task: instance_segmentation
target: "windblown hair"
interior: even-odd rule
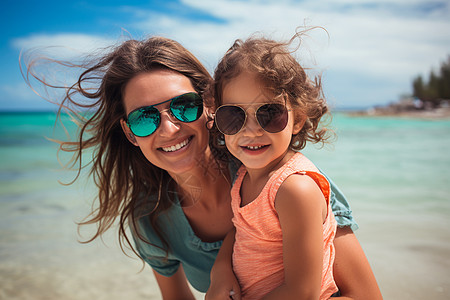
[[[230,80],[237,77],[244,71],[254,73],[264,86],[267,91],[277,97],[284,97],[289,103],[294,112],[295,122],[306,121],[300,132],[292,137],[290,145],[291,150],[299,151],[305,147],[308,140],[315,143],[324,142],[328,139],[328,129],[319,127],[321,119],[329,111],[323,95],[320,76],[315,77],[313,82],[307,75],[304,69],[291,54],[299,49],[289,50],[289,46],[297,39],[301,40],[302,33],[298,33],[288,42],[279,42],[263,38],[251,37],[244,41],[238,39],[226,53],[217,66],[214,74],[213,93],[216,108],[223,104],[222,96],[224,88]],[[213,144],[215,152],[220,152],[224,147],[224,138],[214,125],[211,131]],[[222,157],[229,159],[223,152]]]
[[[119,244],[125,253],[123,245],[127,245],[137,253],[126,234],[128,226],[135,230],[138,218],[142,217],[139,212],[146,211],[152,225],[162,241],[167,254],[168,246],[156,221],[157,216],[173,204],[167,193],[162,193],[161,189],[167,190],[167,182],[173,182],[167,172],[151,164],[138,148],[128,141],[120,125],[120,119],[126,119],[123,100],[125,86],[132,78],[141,73],[163,68],[175,71],[189,78],[196,92],[202,97],[212,79],[208,72],[195,56],[177,42],[163,37],[153,37],[143,41],[127,40],[93,63],[80,65],[75,65],[61,61],[57,63],[66,66],[84,68],[76,83],[67,88],[58,113],[68,109],[79,121],[79,132],[76,142],[59,141],[60,150],[73,153],[72,166],[79,170],[75,180],[80,176],[80,172],[83,167],[82,158],[85,150],[93,149],[90,173],[98,189],[98,204],[80,225],[97,224],[97,229],[94,235],[85,242],[89,242],[100,236],[112,226],[118,218],[119,224]],[[30,75],[51,88],[64,88],[48,84],[33,72],[33,62],[27,68],[26,81]],[[137,231],[138,238],[145,239]],[[82,112],[87,109],[91,113]],[[81,96],[82,100],[76,100]]]

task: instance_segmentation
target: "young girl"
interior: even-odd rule
[[[233,223],[235,227],[235,239],[232,257],[232,267],[240,285],[242,299],[327,299],[338,291],[334,280],[332,267],[335,255],[333,241],[336,231],[336,221],[330,206],[330,184],[314,165],[297,150],[303,149],[307,141],[325,142],[327,130],[318,126],[321,118],[327,111],[326,103],[322,97],[320,81],[311,82],[303,69],[290,53],[285,44],[261,38],[252,38],[244,42],[238,40],[219,63],[215,73],[215,98],[217,109],[214,116],[216,128],[223,134],[227,150],[243,164],[239,171],[231,193],[232,197]],[[212,275],[212,286],[216,283]]]

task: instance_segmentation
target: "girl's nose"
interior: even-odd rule
[[[159,130],[159,135],[162,136],[170,136],[179,131],[180,127],[181,127],[180,123],[179,119],[178,121],[174,116],[172,116],[168,110],[167,110],[160,112],[161,114],[161,122]]]

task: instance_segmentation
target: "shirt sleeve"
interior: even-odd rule
[[[335,216],[336,222],[337,220],[338,227],[342,227],[349,226],[354,231],[358,229],[359,227],[353,217],[350,205],[344,195],[334,182],[322,171],[320,172],[326,177],[330,184],[331,192],[330,197],[332,210]]]
[[[133,235],[134,243],[135,241],[136,250],[140,257],[154,270],[160,274],[164,276],[169,277],[175,274],[178,269],[180,262],[177,260],[167,258],[164,254],[164,250],[160,249],[153,245],[148,244]]]
[[[139,256],[154,270],[158,273],[164,276],[169,277],[175,274],[180,264],[178,260],[168,257],[166,251],[162,247],[163,244],[148,222],[147,218],[140,218],[135,225],[137,228],[132,227],[132,237],[135,245],[135,249]],[[140,236],[136,233],[138,229]]]
[[[179,267],[180,263],[178,260],[172,260],[164,257],[150,256],[144,257],[140,254],[144,261],[150,265],[152,269],[156,271],[158,273],[164,276],[169,277],[175,274]]]

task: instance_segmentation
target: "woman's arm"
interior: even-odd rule
[[[344,227],[338,227],[334,243],[336,252],[334,267],[334,275],[335,281],[341,293],[341,297],[335,299],[369,299],[383,299],[374,275],[365,254],[352,230],[351,230],[349,226]]]
[[[195,300],[195,298],[189,287],[184,271],[181,264],[176,272],[176,273],[169,277],[164,276],[160,274],[153,270],[153,272],[159,286],[163,300]]]
[[[334,270],[333,270],[335,281],[341,293],[341,297],[335,299],[383,299],[374,275],[363,251],[356,237],[353,232],[358,226],[353,218],[350,206],[345,196],[331,179],[322,172],[329,182],[331,189],[331,193],[330,197],[332,209],[339,226],[338,226],[334,243],[336,252],[335,257]]]

